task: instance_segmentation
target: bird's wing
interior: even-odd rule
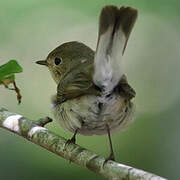
[[[91,94],[98,95],[101,93],[96,88],[90,76],[89,77],[86,73],[80,72],[75,73],[71,72],[72,74],[70,75],[69,73],[63,80],[62,79],[58,85],[57,90],[57,98],[59,103],[61,103],[69,99],[71,99],[84,95]]]
[[[121,96],[128,100],[130,100],[136,96],[136,92],[135,91],[129,84],[125,75],[123,75],[121,79],[115,89],[120,95]]]
[[[117,85],[123,74],[122,66],[121,61],[122,63],[122,56],[125,50],[129,36],[132,30],[132,29],[137,17],[137,10],[133,8],[129,7],[122,7],[119,9],[115,6],[105,6],[102,10],[100,15],[99,26],[99,33],[97,46],[94,60],[95,62],[95,73],[93,79],[95,84],[101,88],[103,88],[107,91],[112,91],[115,86]]]

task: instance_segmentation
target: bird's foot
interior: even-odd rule
[[[106,163],[110,160],[115,161],[115,158],[114,153],[111,153],[108,158],[106,158],[103,164],[103,168],[104,167]]]
[[[66,151],[67,146],[72,143],[73,144],[75,144],[76,140],[75,136],[71,137],[73,138],[67,140],[65,144],[64,151]],[[69,164],[70,163],[73,161],[69,160]]]
[[[76,134],[76,131],[72,138],[67,140],[64,147],[64,151],[65,151],[68,145],[72,143],[73,144],[75,144],[76,140],[76,136],[75,138]]]
[[[65,144],[65,146],[71,144],[71,143],[75,144],[76,140],[75,136],[71,137],[73,138],[67,140]]]

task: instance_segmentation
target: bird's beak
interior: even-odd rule
[[[41,61],[36,61],[37,64],[48,66],[48,64],[46,60],[39,60]]]

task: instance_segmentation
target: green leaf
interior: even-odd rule
[[[0,85],[3,84],[5,83],[3,82],[8,82],[8,79],[10,83],[12,81],[10,80],[15,80],[15,75],[14,74],[10,74],[10,75],[5,76],[0,79]]]
[[[0,81],[3,79],[7,78],[7,76],[12,75],[15,73],[19,73],[23,71],[22,67],[20,66],[16,60],[10,60],[8,63],[4,64],[1,66],[0,67]]]
[[[15,91],[17,95],[17,99],[19,104],[21,103],[21,99],[22,97],[20,93],[20,90],[17,86],[15,82],[15,75],[13,74],[18,73],[19,73],[23,71],[22,67],[20,66],[16,60],[10,60],[9,62],[0,66],[0,85],[4,85],[7,89],[13,90]],[[9,84],[12,84],[14,88],[9,88]]]

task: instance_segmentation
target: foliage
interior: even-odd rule
[[[15,79],[15,73],[19,73],[23,71],[22,67],[20,66],[16,60],[11,60],[5,64],[1,65],[0,68],[0,85],[3,85],[7,88],[11,90],[13,90],[17,93],[17,97],[19,104],[21,101],[22,96],[21,96],[19,88],[16,86]],[[10,83],[11,84],[13,84],[14,88],[9,88]]]

